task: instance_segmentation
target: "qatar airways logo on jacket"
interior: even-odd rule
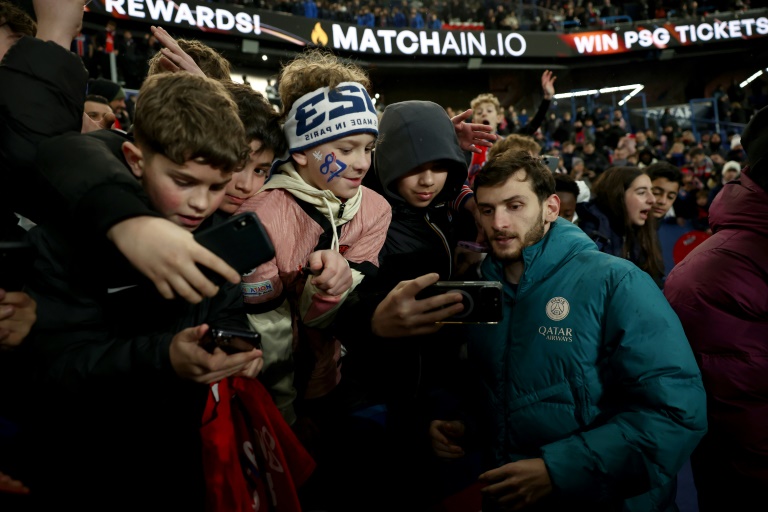
[[[570,306],[568,301],[562,297],[555,297],[549,300],[545,308],[545,312],[550,319],[557,322],[564,320],[568,315],[570,311]],[[555,341],[572,343],[573,339],[573,328],[554,326],[540,326],[538,329],[539,334],[549,341]]]

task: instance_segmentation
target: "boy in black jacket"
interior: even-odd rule
[[[461,296],[455,293],[419,300],[415,298],[417,292],[438,280],[455,278],[454,253],[456,242],[452,226],[456,211],[451,206],[467,178],[467,168],[452,122],[442,107],[428,101],[406,101],[387,106],[380,120],[380,137],[374,154],[375,172],[370,186],[381,193],[392,206],[392,217],[384,246],[379,254],[378,276],[363,281],[336,322],[342,341],[349,350],[343,366],[344,378],[352,378],[365,389],[369,402],[386,404],[385,448],[369,470],[382,472],[371,480],[381,487],[377,494],[385,497],[376,504],[366,503],[367,510],[391,510],[407,502],[412,509],[427,510],[433,498],[429,482],[437,473],[424,470],[429,456],[423,437],[427,427],[425,404],[432,401],[434,392],[443,385],[445,373],[454,372],[459,364],[459,341],[443,335],[433,335],[441,325],[435,323],[461,311]]]
[[[199,426],[208,388],[206,384],[237,374],[255,377],[262,365],[260,350],[228,355],[217,349],[211,354],[198,345],[210,325],[247,328],[237,285],[223,284],[217,296],[194,305],[180,299],[170,301],[162,298],[150,281],[133,268],[111,243],[99,238],[71,238],[71,229],[53,223],[34,227],[29,236],[40,253],[29,288],[38,305],[39,320],[28,341],[38,368],[36,417],[32,422],[35,445],[45,440],[29,485],[40,505],[70,505],[80,510],[137,510],[141,508],[199,510],[204,508]],[[219,206],[233,171],[241,167],[247,146],[235,103],[220,83],[207,78],[184,73],[150,76],[141,88],[135,122],[135,144],[110,131],[66,139],[67,146],[49,144],[40,158],[47,165],[67,165],[79,156],[121,152],[129,169],[142,185],[143,195],[125,194],[124,203],[140,202],[160,216],[191,232],[206,226],[206,220]],[[81,158],[80,167],[101,161]],[[126,204],[114,203],[115,210],[126,209]]]

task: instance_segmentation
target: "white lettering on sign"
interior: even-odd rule
[[[343,26],[339,24],[332,24],[333,47],[339,49],[389,55],[396,53],[408,55],[418,54],[425,55],[474,55],[478,56],[507,54],[518,57],[524,53],[527,45],[524,37],[518,33],[509,33],[504,36],[500,35],[497,40],[497,48],[490,48],[484,32],[459,32],[459,41],[452,31],[422,31],[360,28],[356,26]]]
[[[239,12],[235,13],[225,8],[214,8],[199,5],[191,6],[185,2],[176,2],[169,0],[105,0],[104,8],[108,13],[139,18],[144,18],[148,17],[155,22],[170,23],[181,25],[187,24],[202,29],[213,29],[227,31],[234,29],[244,34],[261,34],[261,24],[259,15],[252,15],[246,12]]]

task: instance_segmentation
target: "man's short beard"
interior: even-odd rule
[[[494,257],[502,263],[513,263],[522,260],[522,250],[536,243],[542,239],[545,233],[545,227],[544,220],[539,215],[537,223],[528,230],[523,237],[520,251],[515,255],[506,256],[498,254],[494,249],[493,253]]]

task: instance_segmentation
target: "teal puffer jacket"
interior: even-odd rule
[[[493,440],[491,465],[497,467],[521,459],[543,457],[556,492],[535,510],[573,509],[574,504],[590,503],[590,510],[674,510],[675,476],[706,431],[705,395],[699,370],[678,318],[652,279],[632,263],[598,251],[594,243],[578,227],[559,218],[541,241],[523,251],[525,270],[516,292],[504,279],[504,267],[491,257],[483,263],[484,278],[504,282],[505,313],[502,323],[474,327],[468,344],[469,358],[482,381],[489,438]]]

